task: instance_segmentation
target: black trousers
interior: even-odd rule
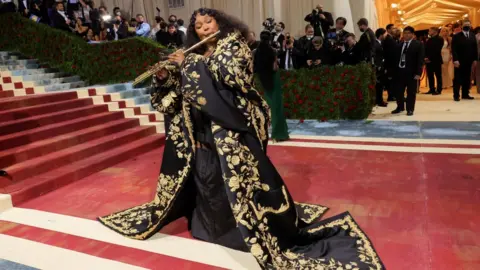
[[[405,110],[405,98],[404,94],[406,88],[407,92],[406,107],[407,111],[414,111],[415,107],[416,97],[418,86],[418,80],[414,79],[415,75],[410,72],[408,72],[404,69],[399,69],[397,76],[395,79],[396,98],[397,104],[397,109]]]
[[[460,98],[460,88],[462,88],[462,98],[468,97],[469,96],[469,92],[471,85],[471,71],[472,63],[460,63],[460,67],[454,69],[454,83],[453,87],[454,93],[454,98]]]
[[[386,77],[383,70],[381,69],[377,69],[376,76],[376,104],[379,105],[384,103],[383,96],[383,91],[385,88],[385,82],[387,78]]]
[[[440,64],[433,64],[431,63],[426,65],[427,69],[428,80],[429,84],[430,92],[436,92],[441,93],[443,88],[442,73],[442,65]],[[436,78],[437,82],[436,84],[437,88],[435,91],[435,79]]]

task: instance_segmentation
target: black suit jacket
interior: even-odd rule
[[[473,62],[478,60],[477,43],[475,37],[475,35],[470,31],[468,40],[463,31],[454,35],[452,41],[452,49],[453,61],[459,61],[461,66],[464,65],[471,65]]]
[[[71,30],[67,23],[66,22],[64,17],[57,12],[59,11],[54,11],[51,18],[53,22],[55,28],[71,32]]]
[[[299,69],[305,67],[306,67],[306,56],[307,52],[306,50],[304,51],[299,41],[295,40],[293,48],[289,49],[282,50],[278,53],[278,57],[280,61],[280,67],[281,69],[285,69],[286,59],[288,53],[290,57],[291,57],[294,70],[295,69]]]
[[[398,67],[398,63],[396,63],[396,55],[398,48],[398,44],[393,38],[391,35],[388,35],[383,43],[384,58],[385,60],[384,64],[387,74],[388,77],[393,77],[393,75],[396,69],[396,64]]]
[[[29,14],[25,15],[24,11],[27,9],[29,10],[31,9],[32,1],[33,0],[28,0],[26,1],[27,5],[25,6],[22,0],[19,0],[18,3],[18,12],[22,14],[24,16],[29,16]]]
[[[359,41],[356,45],[355,51],[359,53],[359,59],[361,59],[361,61],[366,61],[367,63],[371,63],[373,55],[374,55],[374,48],[376,40],[376,38],[374,33],[369,27],[361,36]]]
[[[334,24],[334,22],[332,14],[328,12],[323,11],[316,16],[311,15],[313,14],[309,14],[305,17],[304,21],[308,22],[314,27],[315,35],[316,36],[322,36],[323,38],[323,34],[320,32],[320,28],[323,32],[323,33],[327,34],[329,30]],[[322,13],[325,17],[325,19],[320,19],[322,18],[318,17]]]
[[[382,44],[376,40],[374,44],[374,64],[375,66],[377,71],[384,71],[384,50]]]
[[[416,76],[421,76],[423,72],[423,68],[425,55],[423,43],[417,40],[412,40],[407,50],[406,55],[406,61],[404,71],[406,73],[413,79]],[[403,43],[400,43],[400,46],[398,46],[396,56],[396,66],[398,72],[401,68],[399,67],[402,53],[402,49],[404,45]]]
[[[443,60],[441,52],[444,44],[444,40],[440,36],[436,36],[431,38],[427,40],[425,47],[425,57],[429,59],[430,60],[430,64],[435,65],[439,65],[443,64]]]

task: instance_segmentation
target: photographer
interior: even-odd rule
[[[285,28],[285,24],[282,22],[281,22],[275,25],[275,32],[272,36],[272,43],[274,48],[278,50],[284,50],[285,47],[283,45],[285,40],[285,36],[283,33],[283,32]]]
[[[344,46],[346,37],[349,32],[345,31],[344,29],[347,23],[347,22],[346,18],[342,17],[340,17],[336,19],[336,25],[335,29],[330,29],[327,35],[327,38],[330,51],[332,55],[332,64],[337,64],[341,61],[341,57],[342,51],[341,47]]]
[[[280,68],[285,70],[298,69],[302,67],[302,63],[301,62],[303,58],[304,54],[299,48],[299,43],[288,33],[287,33],[283,42],[282,46],[284,49],[278,55],[280,62]]]
[[[314,29],[312,25],[306,25],[305,28],[305,35],[300,38],[296,41],[294,45],[297,51],[296,54],[297,64],[294,68],[303,68],[307,67],[306,62],[306,56],[312,45],[312,41],[314,37]]]
[[[328,49],[327,49],[322,45],[324,45],[324,41],[322,37],[315,37],[312,41],[313,46],[312,46],[308,52],[306,57],[307,61],[306,62],[309,69],[313,69],[319,67],[323,65],[329,65],[330,60],[329,59],[329,54]]]
[[[305,17],[305,21],[310,23],[314,28],[314,35],[317,36],[321,36],[325,38],[329,30],[333,25],[333,17],[331,13],[323,11],[323,6],[321,5],[316,5],[318,6],[314,9],[313,9],[311,14],[309,14]]]
[[[359,54],[357,51],[358,47],[356,45],[356,39],[354,33],[350,33],[346,35],[345,40],[345,45],[340,48],[342,51],[341,60],[341,64],[344,65],[356,65],[360,62],[359,58]]]

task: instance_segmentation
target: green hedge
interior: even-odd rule
[[[19,52],[29,57],[38,59],[52,67],[58,68],[66,72],[79,75],[91,84],[117,83],[131,81],[138,75],[145,71],[148,66],[158,62],[160,56],[160,52],[164,51],[163,47],[155,42],[145,38],[134,38],[98,44],[89,44],[76,35],[55,29],[43,24],[39,24],[15,14],[5,14],[0,16],[0,25],[4,25],[0,29],[0,50]]]
[[[282,87],[284,95],[284,107],[287,118],[292,119],[316,119],[322,121],[344,119],[366,119],[371,112],[374,106],[375,82],[373,70],[368,64],[361,64],[356,66],[348,66],[322,67],[314,70],[304,69],[289,71],[280,71],[281,75]]]
[[[98,84],[117,83],[131,81],[138,75],[145,71],[148,66],[157,62],[160,57],[160,52],[166,51],[159,44],[144,38],[134,38],[100,44],[88,44],[83,40],[75,35],[40,24],[35,23],[16,14],[0,15],[0,24],[4,26],[0,28],[0,50],[9,51],[16,51],[28,56],[45,62],[66,72],[79,75],[91,84]],[[341,119],[365,119],[370,114],[374,104],[374,87],[375,83],[373,70],[366,63],[356,66],[334,67],[325,67],[314,70],[281,71],[281,79],[283,84],[285,113],[289,119],[317,119],[323,121]]]

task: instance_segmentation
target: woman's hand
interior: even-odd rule
[[[183,50],[179,49],[181,50],[178,50],[174,53],[169,55],[168,58],[169,61],[173,63],[177,63],[180,67],[181,66],[185,58],[185,56]]]

